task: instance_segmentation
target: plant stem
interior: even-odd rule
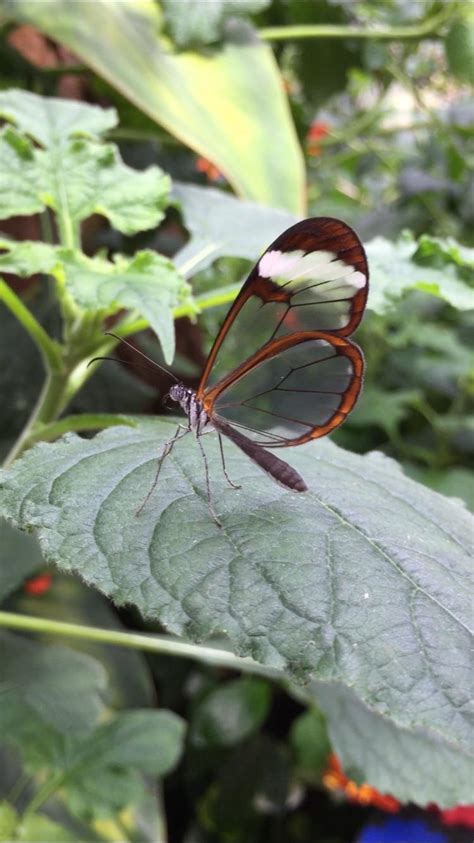
[[[55,341],[51,339],[44,329],[31,312],[11,288],[2,280],[0,280],[0,298],[23,326],[35,343],[40,351],[47,366],[53,370],[61,369],[62,361],[60,347]]]
[[[64,777],[64,773],[52,775],[37,791],[25,809],[22,816],[24,818],[33,813],[56,792],[61,785]]]
[[[32,444],[37,441],[50,441],[55,439],[67,432],[74,431],[85,431],[105,429],[112,426],[125,425],[132,427],[136,427],[136,422],[124,415],[111,414],[107,413],[83,413],[75,415],[67,416],[57,421],[53,421],[42,425],[37,425],[37,429],[30,434],[28,444]]]
[[[265,676],[274,679],[282,679],[283,674],[277,670],[261,665],[249,657],[239,657],[228,651],[217,647],[204,646],[182,641],[168,636],[164,636],[104,629],[89,626],[57,621],[51,619],[39,618],[8,612],[0,611],[0,627],[4,627],[45,634],[62,636],[135,649],[177,657],[191,659],[217,666]]]
[[[259,37],[263,40],[279,41],[284,40],[295,40],[321,38],[341,38],[383,40],[394,40],[417,39],[437,34],[439,27],[449,18],[457,14],[457,9],[449,9],[445,7],[438,13],[416,24],[396,27],[387,27],[376,29],[341,25],[325,24],[304,24],[262,28],[258,30]]]
[[[3,467],[8,468],[19,455],[34,441],[35,429],[39,424],[48,422],[56,417],[61,410],[68,375],[64,372],[48,371],[46,378],[35,405],[25,426],[4,460]]]
[[[235,298],[242,286],[241,281],[239,283],[223,287],[213,292],[207,292],[197,296],[192,305],[186,304],[177,306],[173,311],[173,315],[175,319],[185,316],[195,316],[197,311],[198,313],[214,307],[233,302]],[[122,323],[114,327],[114,332],[121,337],[125,337],[149,328],[149,322],[140,316],[139,318],[129,320],[125,319]]]

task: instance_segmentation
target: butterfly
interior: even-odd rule
[[[322,217],[305,219],[286,230],[266,250],[250,273],[224,320],[212,347],[196,392],[178,381],[169,391],[169,398],[180,405],[187,417],[186,426],[179,425],[173,438],[164,444],[153,486],[138,512],[142,509],[156,485],[163,462],[179,439],[191,432],[195,432],[205,464],[208,504],[214,520],[220,524],[211,502],[208,463],[200,437],[213,430],[217,432],[224,473],[230,485],[234,486],[226,472],[222,437],[226,437],[278,483],[294,492],[305,492],[308,487],[299,473],[273,452],[277,449],[299,445],[328,434],[343,423],[355,404],[362,385],[364,359],[360,348],[348,338],[356,329],[362,318],[368,294],[368,268],[364,248],[354,231],[341,220]],[[240,350],[241,362],[230,371],[225,371],[228,348]]]

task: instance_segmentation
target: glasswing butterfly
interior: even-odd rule
[[[301,444],[328,434],[342,423],[354,406],[361,388],[364,365],[362,351],[348,339],[362,319],[368,292],[368,266],[363,246],[353,229],[337,219],[320,217],[303,220],[282,233],[266,250],[250,273],[228,313],[211,348],[197,392],[178,382],[170,388],[169,397],[181,405],[187,417],[187,426],[179,425],[174,436],[164,446],[153,485],[138,512],[142,510],[157,483],[163,461],[179,439],[191,432],[195,433],[204,459],[209,508],[216,522],[220,524],[211,502],[208,465],[200,437],[214,429],[218,435],[224,472],[228,482],[232,485],[225,468],[222,435],[227,437],[277,482],[290,490],[304,493],[307,489],[306,483],[297,471],[274,454],[271,450]],[[243,336],[245,340],[241,362],[231,372],[225,371],[225,343],[238,344]]]

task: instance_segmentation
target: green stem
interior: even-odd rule
[[[25,809],[22,816],[24,820],[29,815],[36,812],[40,806],[50,798],[58,789],[61,785],[64,778],[65,773],[61,773],[52,776],[39,788]]]
[[[28,444],[32,444],[37,441],[50,441],[55,439],[68,432],[75,431],[86,431],[104,429],[112,426],[127,425],[132,427],[136,426],[136,422],[124,415],[111,414],[105,413],[85,413],[62,418],[58,421],[37,425],[35,429],[30,435]]]
[[[19,455],[35,440],[36,428],[54,419],[61,411],[67,380],[67,374],[63,372],[53,372],[49,371],[39,396],[27,422],[20,435],[8,453],[3,464],[4,468],[8,468]]]
[[[27,773],[23,771],[14,784],[10,791],[7,795],[7,800],[14,806],[22,793],[30,782],[32,777]]]
[[[377,29],[341,25],[325,24],[305,24],[274,27],[265,27],[258,30],[259,37],[263,40],[279,41],[284,40],[295,40],[321,38],[341,38],[383,40],[395,40],[418,39],[432,35],[437,34],[440,26],[449,18],[457,14],[457,10],[443,8],[440,12],[417,24],[394,27],[385,27]]]
[[[4,301],[5,304],[22,325],[29,334],[37,346],[41,353],[47,366],[52,370],[60,370],[62,363],[60,347],[55,341],[51,339],[44,329],[31,312],[22,301],[8,285],[2,280],[0,280],[0,301]]]
[[[38,632],[49,635],[56,635],[145,651],[176,657],[190,659],[220,667],[261,675],[274,679],[282,679],[283,674],[276,670],[259,664],[249,657],[239,657],[226,650],[189,643],[166,636],[112,630],[28,616],[4,611],[0,611],[0,627],[19,629],[30,632]]]
[[[197,311],[198,313],[214,307],[233,302],[243,283],[239,283],[223,287],[213,292],[208,292],[198,295],[194,300],[193,304],[186,304],[177,306],[173,311],[173,315],[175,319],[185,316],[195,316]],[[149,328],[149,322],[145,319],[140,317],[135,319],[125,320],[114,328],[114,333],[121,337],[126,337],[130,335]]]

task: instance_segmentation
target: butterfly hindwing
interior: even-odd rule
[[[256,444],[267,447],[282,447],[299,444],[327,434],[343,422],[354,405],[361,387],[363,371],[363,357],[357,346],[344,338],[321,332],[301,332],[272,340],[206,393],[203,400],[206,411],[215,418],[220,418],[240,429]]]

